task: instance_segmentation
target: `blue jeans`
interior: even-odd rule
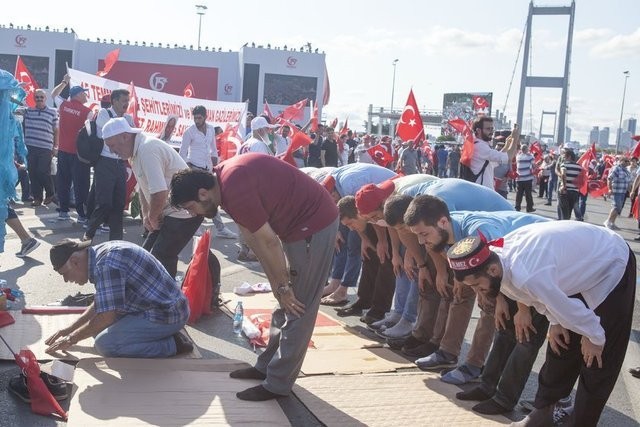
[[[529,377],[533,365],[540,349],[545,340],[549,323],[546,317],[531,309],[533,326],[537,329],[537,333],[530,333],[530,341],[518,343],[515,336],[513,317],[517,311],[517,304],[513,301],[509,301],[509,308],[511,320],[506,321],[506,329],[495,332],[492,348],[487,358],[482,376],[481,388],[488,394],[493,395],[492,399],[505,408],[513,409],[517,403]]]
[[[146,319],[141,315],[126,315],[95,336],[95,348],[100,355],[106,357],[125,357],[158,358],[174,356],[176,352],[176,346],[173,336],[183,328],[186,322],[171,324],[164,324],[152,322]]]
[[[557,186],[557,175],[553,174],[549,177],[547,184],[547,199],[548,203],[552,203],[552,199],[553,193]]]
[[[417,310],[419,295],[417,281],[408,279],[403,269],[401,274],[396,276],[396,284],[393,305],[393,311],[396,313],[401,314],[404,319],[412,323],[416,321],[417,315]]]
[[[362,261],[360,252],[361,246],[361,239],[357,232],[350,230],[341,223],[338,230],[345,241],[342,246],[340,251],[335,252],[333,260],[333,265],[330,278],[338,280],[341,280],[342,286],[349,287],[355,287],[360,273]]]
[[[576,217],[576,220],[580,221],[584,221],[584,217],[586,210],[586,202],[588,197],[588,193],[587,195],[583,195],[579,192],[578,199],[578,200],[574,206],[574,213]]]

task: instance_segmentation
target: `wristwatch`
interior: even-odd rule
[[[276,292],[278,296],[282,296],[286,294],[291,288],[292,287],[288,284],[286,284],[281,286],[276,289]]]

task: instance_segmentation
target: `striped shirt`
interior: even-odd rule
[[[579,190],[575,182],[578,177],[582,171],[582,167],[576,163],[566,161],[568,162],[563,163],[561,167],[561,171],[563,171],[566,177],[566,190],[578,191]]]
[[[520,182],[523,181],[529,181],[534,179],[533,172],[533,167],[534,157],[530,154],[526,153],[521,153],[516,156],[517,172],[518,175],[516,181]]]
[[[95,304],[96,314],[115,310],[119,315],[142,314],[144,318],[152,322],[163,324],[185,323],[189,316],[189,307],[186,298],[166,270],[155,257],[141,247],[126,241],[110,241],[89,248],[89,280],[96,285]]]
[[[55,131],[58,126],[58,110],[47,106],[43,109],[33,108],[29,108],[24,111],[24,118],[23,122],[24,130],[24,141],[27,146],[49,149],[53,149]]]

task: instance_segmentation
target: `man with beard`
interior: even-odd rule
[[[449,249],[447,256],[457,279],[478,292],[493,297],[500,292],[507,297],[534,308],[548,318],[551,325],[548,332],[549,343],[544,364],[540,371],[533,412],[520,422],[511,425],[522,426],[553,425],[553,409],[556,402],[570,393],[579,376],[579,380],[571,425],[584,426],[595,426],[614,386],[625,356],[630,334],[634,307],[636,279],[636,258],[623,238],[608,229],[580,222],[559,221],[524,226],[506,235],[502,241],[492,247],[477,237],[469,237],[461,240]]]
[[[490,311],[495,304],[495,316],[498,329],[505,329],[495,334],[492,351],[486,360],[485,369],[482,374],[482,386],[469,392],[458,393],[457,397],[462,400],[480,400],[483,401],[471,409],[484,414],[497,414],[511,411],[516,404],[527,381],[532,366],[544,339],[548,323],[543,316],[525,306],[517,307],[515,301],[499,298],[481,297],[481,307]],[[437,197],[423,195],[415,198],[409,206],[405,215],[410,229],[417,235],[420,242],[445,258],[446,248],[463,238],[478,235],[491,240],[500,238],[514,230],[528,224],[550,221],[540,216],[511,211],[481,212],[459,211],[450,213],[446,203]],[[493,327],[485,331],[477,328],[466,363],[443,376],[443,381],[460,384],[478,376],[487,353],[482,351],[482,341],[489,345]],[[494,313],[483,313],[481,317],[490,316]],[[521,344],[514,352],[516,341]],[[506,322],[513,316],[515,322]],[[421,360],[415,362],[420,366]]]
[[[255,367],[232,371],[231,378],[264,380],[262,384],[237,393],[237,397],[242,400],[261,401],[284,396],[289,394],[302,365],[313,330],[323,289],[330,269],[338,224],[338,211],[335,203],[324,188],[298,169],[274,157],[249,153],[234,157],[213,168],[213,173],[197,170],[184,170],[176,174],[171,180],[171,205],[184,208],[193,214],[214,217],[219,205],[234,219],[246,241],[258,257],[279,304],[272,314],[269,344],[264,352],[259,356]]]
[[[484,172],[478,176],[476,183],[494,189],[494,168],[500,164],[509,163],[514,156],[518,148],[518,135],[514,135],[515,140],[514,143],[506,144],[501,151],[496,150],[490,147],[489,142],[492,141],[494,128],[492,118],[487,116],[482,116],[473,121],[472,128],[475,137],[473,153],[470,165],[470,169],[475,174],[479,174],[484,167]],[[516,124],[512,135],[517,134],[519,131]]]

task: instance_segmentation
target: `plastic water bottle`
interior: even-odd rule
[[[239,301],[235,309],[235,312],[233,320],[233,329],[234,333],[238,336],[241,336],[242,332],[243,320],[244,315],[243,310],[243,306],[241,301]]]

